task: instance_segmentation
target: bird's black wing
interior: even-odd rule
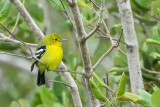
[[[36,57],[36,58],[40,59],[42,57],[46,50],[46,46],[41,46],[41,47],[37,49],[35,53]],[[36,60],[31,66],[31,72],[32,72],[35,65],[38,61]]]

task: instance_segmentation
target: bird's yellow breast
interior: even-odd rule
[[[42,72],[48,68],[50,69],[48,70],[54,71],[60,63],[62,59],[63,55],[63,51],[61,46],[49,45],[47,45],[46,50],[44,54],[40,59],[44,65],[42,67],[42,64],[38,63],[37,65],[41,72]]]

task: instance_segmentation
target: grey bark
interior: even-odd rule
[[[144,88],[142,76],[141,71],[139,57],[139,50],[138,43],[135,30],[134,25],[133,17],[131,9],[130,2],[129,0],[117,0],[117,4],[119,9],[119,14],[120,12],[122,26],[124,35],[125,41],[127,45],[126,47],[127,55],[128,65],[130,78],[132,93],[139,94],[138,91],[138,89],[142,89]],[[137,105],[135,105],[133,106],[137,107]]]

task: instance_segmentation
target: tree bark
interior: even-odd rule
[[[144,88],[142,75],[141,72],[139,57],[139,50],[138,43],[135,30],[134,25],[133,17],[131,9],[130,2],[129,0],[117,0],[117,4],[119,9],[119,12],[121,17],[121,21],[123,30],[125,41],[127,45],[126,47],[127,55],[128,65],[130,78],[132,93],[139,94],[138,91],[138,89],[142,89]],[[136,104],[135,107],[137,107]]]
[[[77,0],[67,0],[68,3],[71,9],[72,14],[75,22],[76,32],[77,33],[76,36],[78,42],[80,47],[82,57],[83,67],[85,74],[85,80],[86,86],[88,90],[86,91],[88,91],[88,95],[91,101],[89,102],[91,102],[91,106],[94,107],[95,107],[99,106],[99,102],[94,96],[93,91],[92,93],[91,88],[89,83],[89,79],[93,70],[92,67],[89,51],[88,45],[85,39],[83,38],[86,38],[86,34],[87,35],[84,29],[82,18],[81,18],[79,9],[77,4]]]
[[[25,8],[20,1],[21,0],[11,0],[11,1],[15,6],[21,15],[28,25],[38,38],[39,40],[43,38],[44,36],[44,35],[35,23],[31,17],[28,12]],[[64,77],[66,81],[71,87],[69,88],[72,96],[73,102],[75,107],[82,107],[82,105],[80,97],[77,86],[74,80],[70,74],[69,72],[63,72],[65,73],[60,73],[63,77],[64,75]],[[61,66],[63,69],[66,69],[65,65],[62,63]]]

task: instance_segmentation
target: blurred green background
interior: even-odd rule
[[[16,107],[18,102],[23,107],[54,107],[74,107],[71,95],[67,87],[61,84],[47,82],[47,86],[38,87],[36,84],[37,72],[37,68],[35,67],[34,71],[30,73],[30,67],[33,61],[32,60],[4,54],[0,54],[0,107]],[[61,4],[59,0],[54,0],[60,7],[57,6],[49,0],[25,0],[24,5],[38,26],[45,35],[49,34],[54,32],[59,34],[63,37],[69,39],[68,41],[63,43],[64,55],[63,61],[69,69],[77,71],[82,71],[83,69],[80,50],[76,38],[76,32],[72,25],[65,15]],[[159,24],[160,16],[160,0],[141,0],[138,3],[137,0],[130,0],[134,17],[135,24],[135,28],[138,40],[139,45],[140,57],[141,66],[154,71],[160,72],[160,64],[159,60],[160,48],[160,22]],[[106,78],[106,74],[108,74],[109,79],[109,85],[113,90],[117,89],[119,80],[123,71],[127,74],[127,91],[131,91],[128,73],[127,64],[127,57],[120,53],[115,49],[106,57],[96,69],[95,72],[101,79]],[[121,33],[121,27],[120,18],[117,7],[116,0],[105,0],[104,19],[108,27],[113,38],[118,39]],[[100,57],[104,53],[110,48],[111,44],[109,39],[99,38],[95,38],[101,34],[95,33],[92,37],[88,39],[88,43],[93,66]],[[11,31],[13,28],[17,18],[18,13],[14,5],[10,4],[8,0],[0,0],[0,22],[4,25]],[[82,1],[78,4],[81,12],[81,16],[83,20],[86,32],[90,32],[91,30],[89,27],[93,28],[98,20],[98,16],[90,10],[92,4],[87,0],[83,0],[85,5],[80,4]],[[33,43],[38,44],[37,38],[30,29],[25,22],[21,16],[20,17],[15,33],[15,35],[25,42]],[[0,41],[0,51],[6,52],[10,53],[21,54],[25,56],[30,54],[26,47],[22,45],[18,45],[13,43],[5,42]],[[158,88],[160,85],[160,79],[159,75],[154,74],[150,74],[142,70],[144,80],[145,90],[150,93],[153,93],[153,87],[157,86]],[[89,106],[87,102],[86,90],[83,85],[83,77],[78,74],[72,74],[78,86],[82,102],[84,107],[88,107]],[[65,82],[64,78],[55,72],[46,72],[46,77],[47,81],[51,80],[55,80]],[[66,1],[63,1],[64,5],[65,6],[70,17],[73,19]],[[1,32],[8,36],[8,32],[1,27],[0,28],[0,32]],[[125,45],[122,43],[120,43],[120,48],[125,52]],[[122,103],[127,107],[131,105],[129,102]],[[100,5],[100,0],[93,0],[99,5]],[[100,28],[105,31],[103,24]],[[34,52],[36,47],[31,48]],[[95,8],[98,13],[101,12],[96,8]],[[124,37],[122,37],[121,41],[124,41]],[[105,93],[105,89],[101,89]],[[119,105],[119,102],[116,103]]]

